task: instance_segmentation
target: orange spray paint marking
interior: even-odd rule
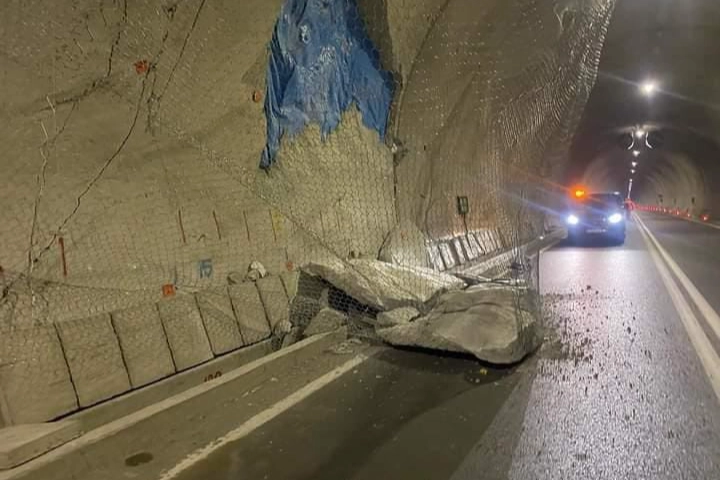
[[[138,60],[138,61],[134,63],[135,70],[138,75],[144,74],[148,72],[149,68],[149,62],[146,60]]]
[[[174,284],[166,284],[162,286],[162,293],[164,297],[167,297],[174,296],[176,291],[175,286]]]

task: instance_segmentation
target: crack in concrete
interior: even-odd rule
[[[40,153],[43,159],[40,171],[37,178],[37,191],[35,197],[33,208],[33,215],[29,239],[28,260],[27,275],[30,277],[37,259],[33,259],[32,252],[35,245],[35,238],[37,230],[39,207],[44,191],[46,183],[46,172],[50,157],[50,150],[55,144],[66,128],[71,118],[77,107],[77,101],[66,117],[60,129],[56,131],[52,139],[48,136],[47,131],[42,120],[40,123],[44,136],[44,140],[40,148]],[[53,113],[53,121],[57,115],[56,107],[47,95],[46,99],[49,106]]]
[[[50,240],[34,259],[32,259],[32,247],[29,253],[29,262],[34,264],[39,262],[44,255],[49,251],[59,237],[64,229],[76,214],[80,208],[83,199],[102,177],[107,170],[113,163],[125,147],[135,129],[140,113],[142,102],[145,95],[147,83],[147,74],[143,80],[141,89],[136,102],[135,112],[131,123],[126,134],[114,152],[106,160],[103,165],[94,176],[79,195],[77,196],[75,206],[71,212],[63,220]]]
[[[111,46],[108,58],[108,64],[105,77],[109,77],[112,73],[113,64],[113,60],[114,54],[116,49],[119,45],[120,40],[127,24],[128,18],[128,13],[127,0],[123,0],[122,24],[119,29]],[[101,7],[101,14],[106,22],[103,9]]]
[[[206,0],[201,0],[195,13],[192,23],[185,36],[179,53],[171,69],[167,79],[160,93],[156,94],[154,89],[155,83],[154,81],[148,103],[147,131],[153,134],[157,117],[159,113],[161,101],[173,79],[180,62],[184,55],[191,36],[195,29],[202,11],[206,3]],[[169,20],[168,28],[163,39],[163,47],[169,34],[170,25],[174,19],[177,8],[177,3],[166,9]]]

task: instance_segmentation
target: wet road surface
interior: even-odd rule
[[[558,245],[541,257],[541,284],[548,320],[548,337],[540,353],[514,369],[494,370],[467,358],[432,355],[425,352],[385,349],[291,409],[236,442],[219,449],[178,476],[181,480],[228,479],[553,479],[720,479],[720,404],[639,228],[629,225],[627,243],[622,247]],[[716,310],[720,309],[720,230],[676,219],[644,215],[644,223]],[[717,349],[718,341],[704,323],[703,327]]]

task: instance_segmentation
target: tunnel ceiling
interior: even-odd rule
[[[653,198],[662,193],[658,189],[683,190],[677,194],[691,200],[693,196],[706,197],[706,203],[718,202],[712,195],[712,186],[720,177],[715,161],[718,157],[718,109],[717,88],[720,82],[713,69],[720,52],[720,3],[712,0],[688,0],[680,2],[671,0],[618,0],[603,51],[598,78],[572,146],[568,181],[590,181],[597,188],[624,189],[627,185],[632,154],[620,145],[618,137],[639,127],[655,133],[662,141],[653,151],[639,141],[639,165],[635,178],[636,194],[641,197]],[[660,91],[651,97],[644,96],[638,86],[648,80],[656,81]]]

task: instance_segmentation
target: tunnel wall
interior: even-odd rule
[[[360,1],[361,11],[385,68],[396,74],[396,91],[387,142],[365,127],[355,107],[344,113],[339,128],[323,140],[318,126],[310,126],[295,138],[283,141],[274,166],[264,172],[257,167],[266,140],[263,104],[269,40],[282,2],[265,0],[165,3],[139,1],[15,2],[1,5],[3,81],[0,138],[3,148],[0,188],[0,276],[2,281],[0,353],[1,409],[5,424],[46,421],[144,385],[267,338],[287,314],[297,286],[297,267],[315,259],[377,257],[388,236],[401,224],[418,229],[429,246],[475,231],[489,243],[516,246],[539,232],[543,211],[526,206],[538,203],[564,158],[568,139],[596,75],[597,58],[614,2],[597,0],[552,2],[529,0],[470,2],[466,0]],[[255,283],[244,278],[252,262],[260,262],[270,275]],[[456,196],[468,195],[471,210],[464,221],[456,213]],[[408,239],[400,248],[417,249]]]
[[[397,169],[399,215],[415,222],[432,237],[455,235],[467,229],[497,227],[510,244],[517,244],[537,234],[542,226],[543,206],[558,188],[553,182],[566,160],[566,149],[594,80],[603,36],[612,10],[612,2],[539,2],[535,1],[483,2],[479,5],[469,0],[458,0],[447,3],[437,17],[424,42],[398,108],[397,136],[407,150]],[[455,204],[457,196],[468,196],[471,207],[468,215],[459,216]],[[474,7],[477,15],[466,15]]]

